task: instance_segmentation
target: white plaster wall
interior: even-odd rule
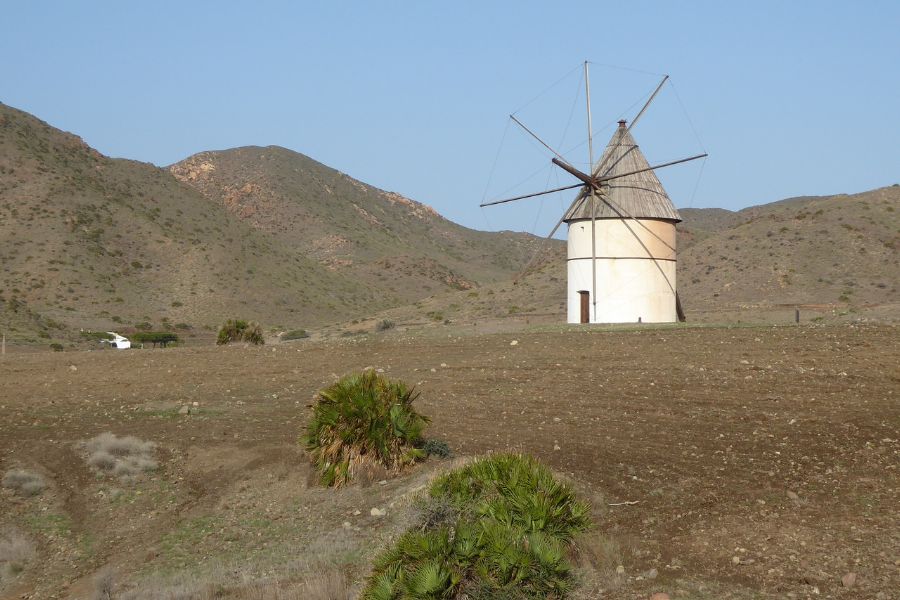
[[[596,225],[596,247],[597,297],[596,312],[591,298],[591,322],[602,323],[641,322],[673,322],[677,320],[675,305],[676,265],[675,260],[661,260],[675,257],[675,225],[669,222],[645,219],[640,221],[662,240],[655,237],[645,229],[632,221],[612,220],[597,220]],[[591,221],[569,223],[568,250],[567,320],[571,323],[580,323],[580,290],[592,291],[590,240],[591,236]],[[655,259],[649,258],[648,251]]]
[[[640,225],[633,220],[627,219],[601,219],[596,221],[596,257],[648,257],[648,253],[654,257],[664,259],[675,259],[676,235],[675,225],[669,222],[651,219],[638,219]],[[591,257],[591,221],[587,220],[570,223],[568,235],[568,258]]]

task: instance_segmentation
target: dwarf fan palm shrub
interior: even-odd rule
[[[479,460],[463,468],[438,478],[429,489],[420,526],[400,537],[394,545],[377,558],[362,597],[366,600],[390,600],[410,598],[483,598],[512,600],[564,598],[571,587],[572,576],[565,552],[575,535],[590,527],[589,506],[577,499],[569,487],[555,479],[548,469],[530,457],[518,455],[499,455]],[[447,518],[433,519],[436,508]]]
[[[233,342],[244,341],[256,345],[260,345],[264,343],[264,339],[261,327],[259,323],[236,319],[229,319],[223,324],[218,333],[216,345],[225,345]]]
[[[347,376],[320,392],[313,408],[313,417],[302,440],[320,476],[321,482],[325,485],[338,487],[348,482],[365,468],[380,467],[393,474],[399,473],[402,468],[425,457],[426,453],[418,448],[428,419],[414,410],[412,404],[419,394],[402,381],[392,381],[371,369],[361,373]]]
[[[504,454],[476,461],[465,467],[437,479],[430,489],[430,497],[437,499],[446,498],[461,511],[475,517],[485,517],[532,532],[546,533],[563,541],[570,541],[573,535],[586,527],[588,520],[588,506],[578,500],[571,488],[556,479],[548,468],[529,456]]]
[[[260,345],[264,344],[264,335],[260,324],[256,322],[250,322],[244,330],[242,338],[245,342],[256,345]]]

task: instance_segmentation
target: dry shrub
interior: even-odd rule
[[[93,579],[93,589],[92,600],[112,600],[115,586],[115,573],[111,568],[107,567],[97,572]]]
[[[393,321],[386,319],[378,322],[375,327],[375,330],[380,332],[385,331],[391,329],[395,327],[395,323]]]
[[[11,578],[23,570],[28,562],[34,557],[36,552],[34,544],[25,536],[16,530],[10,530],[0,535],[0,581]]]
[[[617,589],[625,582],[624,577],[616,573],[616,568],[624,563],[625,554],[629,551],[619,541],[595,531],[584,533],[576,539],[575,548],[575,562],[579,572],[580,585],[572,600],[586,600],[596,598],[605,590]]]
[[[132,436],[125,436],[121,437],[109,432],[105,432],[85,442],[84,447],[87,452],[87,463],[97,471],[105,474],[124,479],[134,477],[142,473],[155,470],[158,465],[154,457],[156,447],[154,443],[141,440]]]
[[[13,469],[6,472],[2,480],[2,486],[13,491],[20,496],[32,496],[40,494],[46,487],[46,482],[40,474],[22,469]]]
[[[310,600],[351,600],[354,596],[352,586],[346,574],[346,571],[340,571],[336,569],[328,569],[311,575],[304,583],[302,589],[304,593],[303,598]]]
[[[618,565],[623,564],[623,554],[620,544],[615,540],[596,532],[582,535],[578,539],[576,545],[578,549],[578,564],[581,568],[607,575],[614,574]]]

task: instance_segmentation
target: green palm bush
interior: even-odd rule
[[[362,597],[366,600],[390,600],[412,598],[438,598],[531,599],[564,598],[570,589],[572,577],[565,551],[577,533],[590,527],[589,506],[579,500],[568,486],[556,480],[548,469],[530,457],[519,455],[499,455],[480,460],[437,479],[429,489],[420,526],[400,537],[394,546],[377,558]],[[433,519],[435,509],[452,518]]]
[[[261,326],[256,322],[250,322],[238,319],[228,319],[219,330],[217,338],[217,345],[225,345],[233,342],[244,341],[256,345],[260,345],[264,344],[264,338]]]
[[[244,330],[242,338],[245,342],[256,345],[264,345],[264,335],[260,324],[256,322],[250,322]]]
[[[313,408],[313,417],[302,440],[324,485],[338,487],[351,481],[355,474],[372,467],[380,467],[396,475],[406,466],[424,458],[427,454],[417,447],[421,442],[424,429],[430,419],[414,411],[412,404],[419,395],[403,381],[392,381],[371,369],[347,376],[320,392]]]
[[[472,517],[485,517],[531,532],[546,533],[565,542],[570,541],[575,533],[583,530],[588,522],[589,507],[578,500],[573,491],[566,485],[556,480],[549,469],[528,455],[502,454],[476,461],[466,467],[450,473],[436,480],[430,488],[430,496],[435,499],[446,498],[462,512]]]

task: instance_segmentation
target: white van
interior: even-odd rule
[[[101,344],[108,344],[110,348],[121,349],[127,349],[131,348],[131,342],[126,338],[114,332],[106,332],[113,338],[109,340],[101,340]]]

